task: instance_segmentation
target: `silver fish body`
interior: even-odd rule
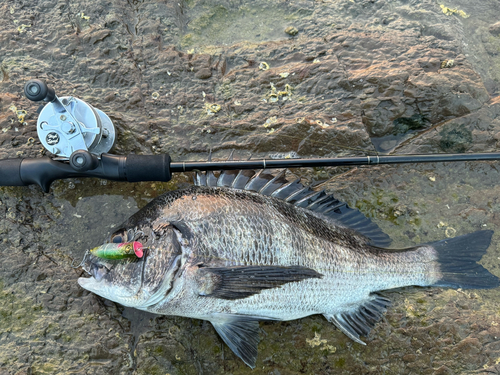
[[[388,250],[381,247],[391,241],[378,227],[356,211],[323,192],[316,192],[296,182],[287,182],[282,175],[224,172],[217,180],[211,175],[197,175],[198,186],[168,193],[155,199],[128,220],[116,233],[127,242],[126,233],[139,233],[141,242],[146,248],[143,258],[108,260],[88,255],[83,268],[94,277],[79,279],[80,285],[90,291],[124,305],[159,314],[174,315],[209,320],[229,347],[252,368],[256,364],[259,320],[292,320],[315,314],[322,314],[356,342],[363,343],[359,336],[366,336],[391,302],[375,292],[411,285],[474,288],[489,288],[498,286],[498,279],[477,263],[489,245],[492,231],[485,231],[402,250]]]

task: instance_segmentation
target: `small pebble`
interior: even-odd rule
[[[285,29],[285,33],[286,33],[291,36],[294,36],[298,34],[298,31],[295,27],[291,26],[290,26]]]

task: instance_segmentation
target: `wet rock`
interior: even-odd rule
[[[492,151],[500,144],[500,104],[488,97],[498,92],[498,36],[496,22],[498,1],[482,1],[483,15],[473,14],[468,21],[444,15],[435,2],[286,2],[278,7],[267,2],[246,7],[234,2],[133,2],[89,3],[85,7],[59,8],[45,1],[0,4],[5,19],[0,26],[0,157],[40,157],[41,144],[27,142],[36,137],[37,104],[22,97],[23,83],[34,76],[47,80],[59,94],[80,96],[111,116],[118,130],[115,154],[169,152],[174,160],[203,160],[212,148],[216,158],[224,158],[232,147],[243,156],[295,152],[302,156],[366,155],[384,148],[404,153]],[[95,374],[136,373],[247,373],[251,371],[225,347],[208,322],[168,317],[145,319],[143,331],[135,331],[121,307],[79,289],[76,279],[83,273],[68,266],[88,248],[104,240],[109,230],[154,196],[188,183],[187,173],[170,184],[127,184],[75,179],[72,191],[66,183],[54,183],[50,194],[42,194],[38,188],[0,188],[0,229],[5,253],[0,266],[1,345],[0,368],[8,373],[68,373],[90,368]],[[475,300],[462,292],[410,288],[388,293],[394,304],[386,315],[390,324],[380,323],[367,339],[367,347],[353,343],[320,316],[295,321],[263,324],[257,371],[287,374],[341,372],[346,374],[373,373],[395,374],[472,373],[484,368],[499,372],[494,360],[500,356],[491,311],[499,311],[497,290],[481,292]],[[500,206],[496,187],[500,178],[495,163],[439,163],[430,165],[361,167],[294,171],[303,176],[327,180],[328,189],[370,217],[394,238],[394,248],[442,239],[445,231],[435,225],[442,220],[462,234],[486,227],[498,231]],[[336,351],[309,347],[306,341],[319,332]],[[481,262],[496,273],[498,252],[494,243]],[[271,82],[279,92],[290,84],[293,93],[270,103]],[[298,39],[282,34],[290,20],[302,36]],[[10,105],[27,110],[26,125],[20,124]],[[205,103],[218,103],[222,110],[208,115]],[[454,60],[453,67],[439,69],[443,60]],[[17,30],[19,23],[32,24],[23,34]],[[273,127],[263,126],[270,117],[277,117]],[[271,67],[265,71],[257,69],[263,60]]]
[[[211,77],[212,76],[212,72],[211,69],[207,68],[202,68],[195,73],[195,77],[199,79],[207,79]]]

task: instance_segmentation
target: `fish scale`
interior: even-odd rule
[[[289,182],[284,178],[285,172],[275,175],[267,171],[221,172],[218,178],[211,172],[195,175],[195,186],[182,190],[169,192],[155,199],[131,217],[118,229],[116,233],[132,232],[147,250],[141,258],[104,260],[88,254],[82,263],[91,278],[79,278],[79,284],[86,289],[118,303],[159,314],[174,315],[209,320],[227,345],[249,366],[256,367],[259,320],[290,320],[321,313],[350,338],[364,345],[359,337],[368,335],[391,302],[376,292],[410,285],[460,288],[492,288],[499,285],[498,279],[477,263],[490,245],[492,231],[481,231],[458,237],[398,250],[386,249],[391,240],[380,228],[359,212],[324,192],[316,193],[296,180]]]

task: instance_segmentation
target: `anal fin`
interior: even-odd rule
[[[258,351],[257,347],[259,342],[259,320],[270,320],[269,318],[263,317],[216,313],[210,320],[217,332],[229,348],[251,368],[255,368],[255,365]]]
[[[351,339],[363,345],[367,345],[360,339],[360,336],[367,336],[376,323],[381,319],[387,308],[391,304],[390,300],[375,294],[371,295],[372,299],[362,304],[356,309],[340,313],[332,314],[325,313],[324,315],[326,319],[332,323]]]

